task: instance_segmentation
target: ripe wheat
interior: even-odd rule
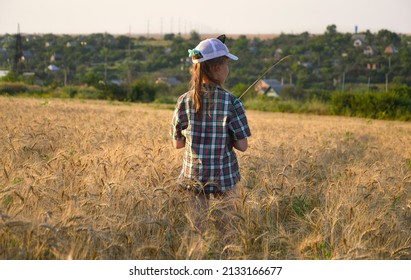
[[[253,135],[249,140],[250,149],[245,153],[238,153],[243,178],[236,192],[222,200],[214,199],[205,202],[179,190],[176,181],[181,168],[182,152],[171,148],[169,133],[172,111],[157,109],[144,105],[88,101],[23,99],[1,97],[0,102],[0,259],[411,259],[411,124],[348,118],[247,112]]]

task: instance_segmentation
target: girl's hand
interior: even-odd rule
[[[242,152],[245,152],[246,151],[248,147],[248,143],[247,138],[242,139],[233,141],[233,147]]]
[[[181,139],[176,139],[178,140],[173,139],[173,144],[174,148],[179,149],[184,148],[185,146],[185,138]]]

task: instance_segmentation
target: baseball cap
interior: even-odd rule
[[[211,39],[206,39],[202,41],[192,50],[188,50],[189,54],[189,57],[191,57],[193,63],[198,63],[209,60],[219,57],[226,56],[234,60],[238,60],[238,57],[230,53],[227,47],[223,42],[218,39],[214,38],[209,38]],[[197,59],[193,57],[199,53],[202,57]]]

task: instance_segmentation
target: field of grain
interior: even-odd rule
[[[243,178],[237,192],[223,199],[211,199],[206,205],[191,194],[179,191],[176,181],[181,168],[182,150],[174,150],[170,144],[169,129],[172,110],[152,108],[148,105],[112,103],[105,101],[52,100],[0,97],[0,259],[411,259],[411,123],[379,121],[363,119],[266,113],[247,111],[252,134],[247,152],[238,154]]]

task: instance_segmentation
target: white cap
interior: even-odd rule
[[[226,56],[234,60],[238,60],[238,57],[230,53],[227,47],[223,42],[218,39],[214,38],[210,38],[212,39],[206,39],[202,41],[196,46],[194,50],[188,50],[189,53],[193,63],[198,63],[209,60],[219,57]],[[201,54],[202,56],[201,58],[197,59],[193,58],[196,54]]]

